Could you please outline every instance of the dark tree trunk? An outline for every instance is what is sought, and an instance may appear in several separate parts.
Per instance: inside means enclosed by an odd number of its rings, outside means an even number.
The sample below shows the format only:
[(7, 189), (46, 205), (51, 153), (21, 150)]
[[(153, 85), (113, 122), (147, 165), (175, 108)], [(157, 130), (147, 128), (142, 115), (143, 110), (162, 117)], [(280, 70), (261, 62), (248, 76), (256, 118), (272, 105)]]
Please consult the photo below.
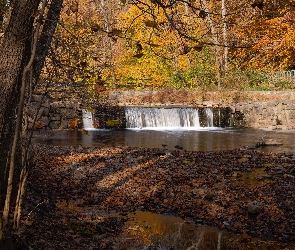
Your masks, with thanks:
[[(19, 0), (10, 2), (12, 10), (8, 25), (6, 29), (0, 51), (0, 148), (0, 243), (0, 249), (11, 249), (10, 232), (13, 232), (13, 221), (10, 222), (7, 215), (12, 212), (13, 209), (8, 208), (16, 205), (16, 196), (10, 196), (11, 189), (17, 191), (19, 180), (21, 184), (20, 186), (23, 190), (25, 183), (20, 180), (20, 174), (23, 162), (22, 155), (22, 147), (29, 145), (21, 141), (21, 131), (15, 133), (17, 114), (18, 106), (23, 107), (20, 103), (20, 90), (24, 81), (26, 74), (29, 68), (28, 63), (32, 55), (32, 43), (35, 25), (34, 20), (41, 0)], [(32, 67), (33, 79), (33, 84), (36, 85), (42, 69), (59, 17), (62, 6), (63, 0), (51, 0), (51, 1), (43, 27), (36, 46), (36, 53)], [(22, 197), (18, 196), (18, 205), (16, 214), (18, 217)], [(19, 145), (18, 150), (11, 151), (13, 140), (15, 145)], [(18, 133), (18, 144), (16, 144), (17, 140), (14, 140), (14, 135)], [(12, 152), (16, 153), (16, 157), (10, 157)], [(13, 158), (15, 163), (10, 163), (12, 158)], [(18, 117), (22, 116), (20, 111)], [(13, 178), (12, 185), (9, 184)]]
[(19, 102), (20, 94), (20, 88), (22, 80), (22, 72), (30, 57), (32, 36), (33, 32), (34, 15), (41, 0), (20, 0), (14, 2), (14, 4), (9, 23), (4, 35), (2, 46), (0, 53), (0, 135), (0, 184), (1, 186), (0, 209), (3, 205), (3, 195), (5, 195), (5, 186), (7, 175), (9, 158), (9, 154), (14, 133), (17, 107)]
[(52, 38), (54, 34), (60, 14), (62, 8), (63, 0), (52, 0), (46, 18), (42, 31), (42, 33), (40, 36), (37, 47), (36, 56), (33, 65), (33, 81), (34, 88), (36, 85), (42, 70), (45, 60), (46, 57), (51, 44)]
[[(22, 75), (25, 67), (30, 59), (31, 53), (31, 45), (34, 26), (35, 14), (41, 0), (19, 0), (13, 2), (12, 10), (8, 25), (5, 31), (0, 54), (0, 143), (0, 209), (1, 213), (0, 228), (0, 249), (12, 249), (13, 245), (11, 239), (12, 227), (9, 223), (9, 217), (3, 214), (9, 213), (11, 205), (15, 203), (13, 193), (16, 193), (18, 177), (21, 167), (21, 146), (16, 152), (15, 163), (12, 172), (9, 168), (12, 143), (14, 138), (16, 122), (16, 114), (20, 99), (20, 90), (22, 83)], [(22, 142), (19, 140), (19, 146)], [(8, 175), (10, 181), (8, 183)], [(6, 204), (5, 209), (3, 204)]]

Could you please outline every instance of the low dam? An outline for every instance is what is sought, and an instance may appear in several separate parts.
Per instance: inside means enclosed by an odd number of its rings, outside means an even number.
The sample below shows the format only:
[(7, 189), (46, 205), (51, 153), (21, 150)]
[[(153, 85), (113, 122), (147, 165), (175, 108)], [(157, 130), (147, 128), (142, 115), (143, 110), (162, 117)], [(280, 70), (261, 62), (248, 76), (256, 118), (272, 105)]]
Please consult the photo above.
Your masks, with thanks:
[[(127, 91), (123, 93), (109, 93), (109, 100), (103, 104), (88, 104), (86, 106), (78, 102), (60, 101), (52, 100), (48, 98), (40, 96), (34, 96), (28, 110), (31, 127), (41, 101), (42, 100), (41, 106), (38, 112), (38, 117), (37, 122), (34, 126), (35, 129), (74, 129), (83, 127), (82, 113), (84, 109), (91, 112), (92, 125), (87, 125), (86, 127), (92, 126), (98, 128), (126, 128), (126, 122), (130, 122), (130, 120), (126, 120), (125, 107), (133, 108), (133, 112), (136, 108), (147, 111), (149, 107), (160, 114), (159, 108), (163, 108), (166, 113), (170, 109), (176, 110), (177, 109), (191, 108), (197, 110), (199, 119), (200, 127), (207, 127), (206, 111), (210, 110), (213, 114), (213, 126), (220, 127), (230, 127), (241, 128), (245, 127), (256, 128), (263, 128), (271, 130), (291, 130), (295, 129), (295, 92), (290, 91), (262, 92), (250, 92), (222, 94), (217, 98), (212, 97), (212, 93), (201, 94), (192, 96), (187, 96), (182, 97), (177, 94), (173, 94), (178, 98), (178, 102), (172, 102), (171, 96), (161, 97), (160, 102), (159, 99), (153, 100), (155, 93), (147, 93), (138, 100), (135, 97), (143, 92), (137, 92)], [(148, 115), (141, 115), (142, 119)], [(199, 99), (201, 95), (202, 100)]]
[(83, 126), (85, 129), (104, 128), (110, 129), (111, 128), (121, 128), (144, 129), (198, 129), (204, 127), (232, 127), (237, 125), (235, 124), (242, 124), (243, 120), (238, 120), (237, 117), (242, 117), (233, 115), (230, 108), (202, 108), (168, 107), (124, 107), (108, 106), (108, 107), (92, 109), (91, 111), (87, 111), (86, 109), (82, 110), (83, 120)]

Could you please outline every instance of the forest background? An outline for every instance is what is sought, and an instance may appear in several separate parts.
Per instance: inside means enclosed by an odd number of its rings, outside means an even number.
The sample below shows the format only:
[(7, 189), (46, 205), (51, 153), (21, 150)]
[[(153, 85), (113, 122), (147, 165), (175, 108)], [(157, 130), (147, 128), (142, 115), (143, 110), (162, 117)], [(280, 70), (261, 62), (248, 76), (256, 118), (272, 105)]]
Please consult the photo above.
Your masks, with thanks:
[(294, 38), (295, 34), (294, 15), (295, 5), (293, 1), (276, 0), (266, 1), (256, 0), (252, 2), (246, 1), (217, 0), (183, 1), (140, 1), (112, 0), (108, 1), (66, 0), (40, 82), (45, 83), (50, 83), (51, 87), (82, 86), (77, 92), (85, 98), (96, 100), (101, 92), (107, 90), (180, 89), (203, 90), (271, 90), (294, 89), (294, 79), (276, 73), (295, 69), (294, 57), (295, 49)]

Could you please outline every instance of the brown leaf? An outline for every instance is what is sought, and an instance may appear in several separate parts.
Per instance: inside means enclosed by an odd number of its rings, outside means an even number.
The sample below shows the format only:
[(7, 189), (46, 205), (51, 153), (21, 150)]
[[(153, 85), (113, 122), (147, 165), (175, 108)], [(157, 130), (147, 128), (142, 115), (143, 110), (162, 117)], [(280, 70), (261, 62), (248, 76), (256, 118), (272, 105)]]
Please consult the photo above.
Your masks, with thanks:
[(78, 12), (78, 3), (77, 2), (73, 3), (70, 7), (70, 10), (74, 13)]
[(146, 26), (154, 28), (158, 27), (157, 26), (157, 22), (156, 22), (152, 20), (145, 20), (144, 22)]
[(123, 31), (118, 29), (112, 29), (111, 33), (112, 31), (112, 35), (113, 34), (117, 36), (123, 36)]
[(264, 6), (264, 1), (262, 0), (255, 0), (253, 4), (252, 2), (251, 6), (254, 8), (256, 7), (261, 10), (262, 10)]
[(140, 54), (136, 54), (132, 57), (140, 58), (145, 54), (142, 53), (138, 53)]
[(185, 55), (189, 53), (191, 50), (193, 48), (185, 45), (183, 46), (179, 49), (179, 54), (181, 55)]
[(91, 30), (94, 32), (95, 32), (99, 31), (100, 27), (98, 24), (94, 24), (91, 26)]
[(208, 13), (206, 11), (202, 10), (200, 10), (199, 15), (200, 18), (205, 19), (207, 17)]
[(198, 44), (192, 47), (195, 51), (196, 51), (200, 52), (203, 48), (203, 44)]

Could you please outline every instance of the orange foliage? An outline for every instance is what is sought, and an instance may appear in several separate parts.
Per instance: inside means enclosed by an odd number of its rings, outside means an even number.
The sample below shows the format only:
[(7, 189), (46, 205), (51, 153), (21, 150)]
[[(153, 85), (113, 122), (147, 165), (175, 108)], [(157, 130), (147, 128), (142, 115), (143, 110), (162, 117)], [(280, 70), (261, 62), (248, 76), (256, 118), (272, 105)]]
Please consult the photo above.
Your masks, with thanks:
[(295, 36), (295, 26), (294, 22), (295, 18), (295, 12), (291, 5), (291, 0), (287, 5), (287, 1), (281, 1), (280, 6), (275, 6), (274, 3), (270, 3), (266, 2), (264, 5), (263, 10), (256, 9), (248, 12), (247, 22), (242, 26), (235, 28), (239, 41), (244, 41), (243, 45), (248, 46), (248, 48), (237, 50), (233, 53), (236, 63), (246, 69), (264, 69), (267, 71), (278, 71), (291, 69), (295, 69), (295, 63), (293, 59), (295, 55), (295, 46), (294, 42)]
[(45, 125), (43, 122), (39, 121), (37, 121), (34, 125), (34, 129), (42, 129)]
[(73, 119), (69, 122), (68, 127), (72, 129), (76, 129), (78, 126), (79, 118), (75, 118)]

